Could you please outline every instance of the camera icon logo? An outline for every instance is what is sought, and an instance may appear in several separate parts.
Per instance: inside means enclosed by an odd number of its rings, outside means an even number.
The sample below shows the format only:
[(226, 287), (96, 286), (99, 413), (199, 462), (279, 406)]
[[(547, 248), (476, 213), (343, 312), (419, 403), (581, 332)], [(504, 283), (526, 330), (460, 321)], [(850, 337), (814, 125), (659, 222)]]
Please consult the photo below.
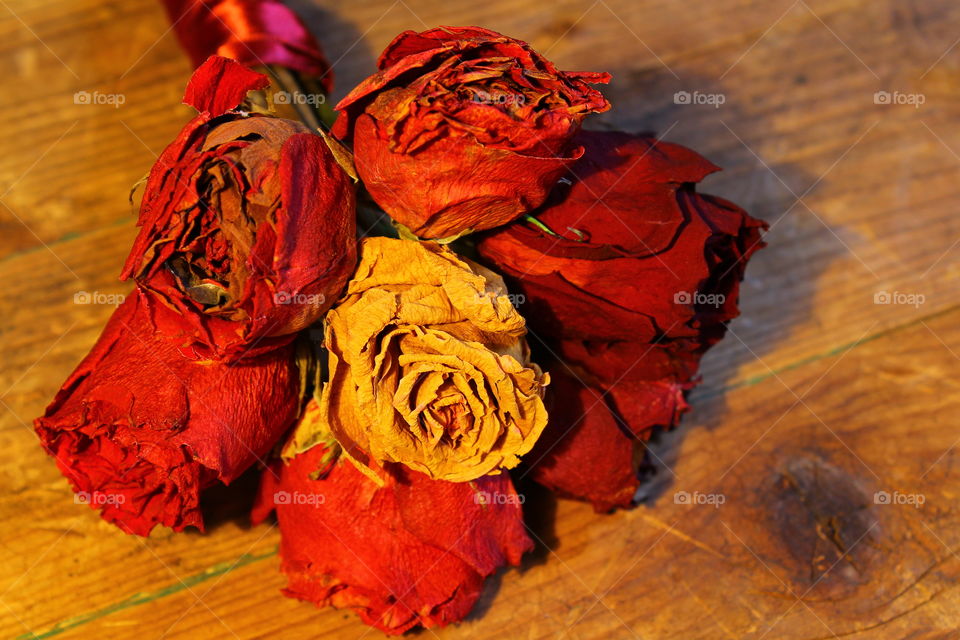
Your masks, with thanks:
[(691, 293), (685, 291), (681, 291), (674, 294), (674, 303), (682, 305), (690, 305), (693, 301), (693, 297)]
[(76, 91), (73, 97), (74, 104), (82, 105), (91, 104), (92, 102), (92, 98), (91, 94), (87, 91)]
[(673, 99), (675, 104), (691, 104), (691, 94), (686, 91), (679, 91), (674, 93)]
[(674, 504), (691, 504), (691, 496), (689, 492), (683, 491), (679, 491), (674, 494)]
[(91, 504), (91, 497), (90, 493), (83, 491), (74, 493), (74, 504)]
[(891, 503), (891, 496), (889, 492), (883, 491), (877, 491), (874, 495), (874, 504), (885, 505)]
[(879, 90), (874, 93), (874, 104), (891, 104), (892, 98), (890, 92)]
[(275, 505), (287, 505), (291, 503), (291, 494), (286, 491), (279, 491), (274, 493), (273, 499)]
[(891, 294), (887, 291), (879, 291), (874, 294), (874, 304), (890, 304), (892, 300)]

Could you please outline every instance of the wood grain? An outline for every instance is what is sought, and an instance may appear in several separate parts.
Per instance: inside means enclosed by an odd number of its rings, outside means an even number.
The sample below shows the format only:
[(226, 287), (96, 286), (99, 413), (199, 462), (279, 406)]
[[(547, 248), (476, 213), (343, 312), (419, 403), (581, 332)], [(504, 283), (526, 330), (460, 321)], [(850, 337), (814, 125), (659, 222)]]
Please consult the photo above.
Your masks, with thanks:
[[(651, 448), (659, 472), (649, 481), (646, 504), (630, 512), (598, 517), (585, 505), (555, 500), (528, 486), (532, 530), (542, 542), (526, 564), (491, 581), (477, 612), (464, 624), (435, 633), (442, 638), (527, 637), (678, 639), (960, 638), (958, 465), (958, 282), (960, 131), (957, 127), (960, 7), (944, 0), (904, 3), (893, 0), (771, 1), (720, 0), (696, 6), (663, 0), (561, 0), (553, 3), (336, 0), (295, 0), (335, 63), (337, 98), (371, 71), (376, 54), (398, 31), (442, 24), (478, 24), (529, 40), (564, 69), (610, 70), (616, 78), (606, 92), (614, 106), (595, 126), (655, 131), (699, 150), (726, 170), (708, 179), (703, 189), (731, 199), (773, 224), (766, 248), (751, 265), (732, 334), (706, 357), (693, 413)], [(190, 68), (152, 0), (5, 0), (0, 3), (0, 69), (3, 75), (0, 170), (0, 402), (0, 635), (13, 638), (378, 637), (348, 613), (313, 608), (280, 596), (276, 529), (248, 526), (244, 516), (252, 475), (218, 496), (209, 535), (156, 532), (147, 541), (125, 536), (74, 502), (66, 483), (38, 446), (29, 426), (98, 335), (112, 307), (74, 303), (77, 292), (124, 293), (130, 288), (116, 278), (136, 228), (127, 194), (191, 113), (178, 103)], [(77, 90), (124, 95), (122, 106), (74, 104)], [(924, 96), (921, 106), (875, 104), (876, 90)], [(677, 91), (723, 95), (722, 106), (675, 104)], [(883, 290), (924, 296), (922, 305), (873, 304)], [(678, 495), (723, 496), (720, 506), (676, 502)], [(924, 504), (877, 504), (877, 491), (917, 502)]]

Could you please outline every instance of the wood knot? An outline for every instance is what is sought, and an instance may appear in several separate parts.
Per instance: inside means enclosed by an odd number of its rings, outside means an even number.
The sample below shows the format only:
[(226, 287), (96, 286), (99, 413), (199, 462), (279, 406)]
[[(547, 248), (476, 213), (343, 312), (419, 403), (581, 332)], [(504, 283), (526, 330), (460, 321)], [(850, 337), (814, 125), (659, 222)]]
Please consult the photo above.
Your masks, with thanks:
[(871, 507), (872, 497), (849, 472), (827, 461), (817, 454), (804, 454), (788, 460), (775, 471), (774, 491), (769, 493), (767, 500), (772, 527), (782, 546), (781, 555), (791, 569), (791, 578), (805, 590), (814, 588), (825, 595), (838, 597), (866, 582), (877, 548), (880, 533)]

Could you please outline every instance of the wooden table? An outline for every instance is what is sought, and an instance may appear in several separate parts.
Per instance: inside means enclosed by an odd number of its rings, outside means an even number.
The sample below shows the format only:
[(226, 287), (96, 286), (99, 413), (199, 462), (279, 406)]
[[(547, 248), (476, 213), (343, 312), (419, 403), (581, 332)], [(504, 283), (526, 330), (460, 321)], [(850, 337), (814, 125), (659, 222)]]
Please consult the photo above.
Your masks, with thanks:
[[(958, 264), (960, 6), (946, 0), (799, 0), (683, 2), (624, 0), (525, 2), (298, 0), (336, 67), (338, 98), (371, 70), (377, 52), (399, 31), (443, 24), (478, 24), (528, 40), (566, 69), (609, 70), (616, 78), (606, 91), (615, 109), (599, 118), (601, 126), (654, 131), (702, 152), (727, 170), (708, 179), (703, 189), (731, 199), (770, 222), (769, 245), (751, 264), (742, 297), (743, 315), (702, 366), (703, 381), (681, 428), (653, 446), (659, 472), (650, 485), (648, 502), (633, 511), (599, 517), (583, 504), (539, 498), (532, 519), (543, 544), (524, 566), (495, 578), (468, 622), (435, 633), (440, 638), (822, 639), (960, 639), (960, 510), (957, 505), (960, 423)], [(280, 596), (276, 528), (247, 525), (244, 510), (251, 483), (221, 492), (210, 535), (157, 531), (147, 540), (126, 536), (75, 501), (64, 479), (38, 445), (29, 425), (102, 330), (112, 306), (74, 303), (77, 292), (125, 293), (130, 286), (115, 279), (135, 232), (128, 193), (191, 113), (178, 102), (190, 68), (152, 0), (0, 0), (0, 140), (0, 331), (3, 365), (0, 375), (0, 628), (5, 638), (378, 638), (348, 612), (321, 610)], [(123, 105), (75, 104), (76, 91), (123, 95)], [(678, 491), (724, 496), (720, 506), (677, 503)], [(676, 103), (678, 91), (723, 97), (723, 105)], [(890, 304), (874, 303), (879, 292), (897, 293)]]

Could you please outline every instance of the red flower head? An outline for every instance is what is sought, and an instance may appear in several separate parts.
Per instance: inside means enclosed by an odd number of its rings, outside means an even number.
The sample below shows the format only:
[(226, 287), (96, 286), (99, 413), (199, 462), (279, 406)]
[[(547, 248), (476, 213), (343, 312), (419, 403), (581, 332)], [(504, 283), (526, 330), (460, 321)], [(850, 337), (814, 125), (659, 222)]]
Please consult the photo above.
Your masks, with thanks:
[(570, 141), (586, 114), (607, 110), (610, 104), (587, 83), (608, 82), (609, 74), (562, 72), (525, 43), (485, 29), (473, 27), (442, 27), (419, 33), (408, 31), (398, 36), (379, 57), (379, 72), (364, 81), (336, 106), (341, 113), (333, 131), (340, 137), (352, 139), (357, 169), (372, 197), (397, 221), (422, 238), (444, 238), (503, 225), (540, 205), (556, 182), (582, 152)]
[(570, 174), (571, 186), (558, 191), (536, 217), (550, 232), (528, 223), (517, 223), (492, 233), (479, 243), (479, 252), (506, 275), (526, 297), (528, 316), (536, 330), (551, 337), (593, 340), (620, 340), (649, 343), (657, 339), (692, 338), (708, 346), (723, 336), (725, 322), (737, 316), (738, 287), (750, 255), (762, 246), (759, 232), (767, 226), (727, 200), (695, 192), (695, 184), (718, 168), (687, 148), (646, 137), (614, 132), (582, 132), (575, 140), (587, 150)]
[(748, 259), (762, 245), (760, 233), (767, 226), (728, 201), (695, 192), (695, 184), (718, 168), (691, 150), (647, 137), (614, 132), (581, 132), (575, 140), (586, 152), (569, 173), (570, 185), (559, 188), (536, 215), (539, 225), (519, 221), (487, 235), (478, 244), (478, 251), (488, 263), (503, 273), (511, 290), (523, 295), (532, 345), (558, 356), (549, 371), (561, 377), (554, 386), (550, 421), (537, 448), (528, 456), (535, 477), (564, 494), (590, 499), (599, 510), (629, 503), (636, 485), (634, 446), (657, 426), (672, 427), (685, 407), (683, 391), (690, 388), (703, 352), (723, 336), (728, 321), (736, 317), (739, 285)]
[[(485, 577), (505, 564), (518, 564), (523, 553), (533, 548), (522, 523), (521, 504), (507, 473), (485, 476), (467, 484), (433, 480), (400, 464), (390, 465), (381, 487), (323, 443), (295, 456), (287, 465), (280, 463), (265, 472), (253, 519), (258, 523), (275, 509), (281, 533), (282, 570), (288, 577), (287, 595), (323, 606), (354, 609), (365, 622), (389, 634), (399, 634), (416, 626), (435, 627), (464, 619), (480, 595)], [(310, 421), (319, 409), (312, 402), (304, 419)]]
[(101, 510), (102, 517), (128, 532), (146, 536), (157, 523), (179, 531), (190, 525), (204, 529), (199, 504), (200, 491), (218, 480), (228, 484), (263, 456), (294, 422), (299, 408), (299, 381), (291, 345), (233, 365), (189, 360), (165, 337), (179, 328), (180, 319), (177, 314), (151, 301), (150, 296), (136, 289), (115, 312), (90, 354), (76, 367), (35, 427), (42, 444), (77, 491), (77, 499)]
[(240, 103), (248, 90), (265, 86), (266, 78), (228, 60), (214, 57), (197, 70), (187, 89), (186, 100), (201, 112), (162, 154), (150, 173), (140, 212), (140, 230), (121, 277), (130, 277), (184, 317), (184, 327), (171, 337), (204, 358), (231, 359), (264, 352), (290, 341), (294, 334), (321, 318), (345, 285), (356, 262), (354, 190), (349, 178), (337, 163), (323, 139), (297, 122), (228, 110)]

